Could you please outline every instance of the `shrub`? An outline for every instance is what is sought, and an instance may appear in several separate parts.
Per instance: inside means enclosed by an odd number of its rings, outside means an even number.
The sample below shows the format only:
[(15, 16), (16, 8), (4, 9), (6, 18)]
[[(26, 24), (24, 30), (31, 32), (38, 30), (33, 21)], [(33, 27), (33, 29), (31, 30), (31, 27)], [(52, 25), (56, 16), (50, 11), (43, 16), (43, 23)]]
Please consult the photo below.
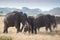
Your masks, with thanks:
[(9, 36), (0, 36), (0, 40), (11, 40), (13, 39)]

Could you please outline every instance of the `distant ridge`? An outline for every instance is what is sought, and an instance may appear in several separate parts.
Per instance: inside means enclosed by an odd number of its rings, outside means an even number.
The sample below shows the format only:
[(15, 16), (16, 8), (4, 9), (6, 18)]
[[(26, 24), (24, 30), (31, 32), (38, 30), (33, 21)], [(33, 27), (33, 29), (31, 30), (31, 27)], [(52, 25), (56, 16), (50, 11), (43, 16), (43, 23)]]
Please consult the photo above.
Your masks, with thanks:
[(52, 9), (48, 11), (43, 11), (40, 9), (39, 8), (31, 9), (27, 7), (22, 7), (22, 9), (12, 8), (6, 8), (8, 7), (2, 8), (0, 6), (0, 14), (6, 14), (13, 11), (21, 11), (28, 14), (29, 15), (41, 14), (39, 13), (44, 14), (49, 14), (56, 15), (60, 15), (60, 7), (57, 7)]

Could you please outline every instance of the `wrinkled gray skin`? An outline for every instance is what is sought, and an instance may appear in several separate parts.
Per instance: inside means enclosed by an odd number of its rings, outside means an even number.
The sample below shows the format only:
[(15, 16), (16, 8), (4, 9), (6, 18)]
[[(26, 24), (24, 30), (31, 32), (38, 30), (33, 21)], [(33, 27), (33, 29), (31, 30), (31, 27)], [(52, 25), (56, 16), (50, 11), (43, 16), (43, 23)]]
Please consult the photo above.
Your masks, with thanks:
[[(52, 26), (53, 24), (53, 29), (57, 28), (56, 17), (52, 15), (51, 14), (49, 19), (51, 23)], [(49, 16), (48, 14), (47, 16)]]
[(29, 31), (29, 34), (31, 30), (33, 34), (34, 32), (37, 33), (37, 28), (38, 30), (38, 32), (41, 27), (45, 27), (47, 32), (48, 30), (49, 29), (52, 33), (52, 28), (51, 30), (52, 27), (51, 26), (52, 24), (54, 29), (56, 26), (56, 21), (55, 16), (49, 15), (40, 15), (42, 16), (38, 16), (36, 19), (32, 16), (29, 16), (28, 18), (28, 22), (30, 26), (27, 26), (24, 30), (24, 32)]
[(47, 31), (48, 27), (51, 32), (52, 30), (51, 29), (51, 25), (49, 20), (47, 16), (43, 15), (44, 16), (40, 16), (35, 19), (36, 23), (35, 21), (35, 27), (34, 25), (35, 29), (35, 33), (37, 33), (37, 28), (38, 30), (38, 32), (41, 27), (45, 27)]
[(30, 30), (33, 34), (34, 30), (34, 22), (35, 18), (32, 16), (28, 16), (27, 21), (29, 25), (30, 26), (28, 26), (24, 28), (24, 32), (29, 31), (30, 34)]
[[(36, 31), (38, 28), (38, 32), (41, 27), (45, 27), (47, 32), (49, 28), (50, 32), (52, 32), (52, 28), (51, 30), (52, 27), (51, 26), (52, 24), (54, 29), (56, 26), (56, 21), (55, 16), (54, 16), (47, 14), (48, 15), (43, 15), (38, 17), (37, 19), (36, 17), (36, 21), (35, 28), (36, 26), (35, 30), (37, 34), (37, 31)], [(36, 28), (37, 28), (37, 29), (36, 30)]]
[[(6, 15), (4, 19), (4, 29), (3, 33), (8, 33), (8, 28), (11, 27), (15, 26), (17, 30), (17, 33), (21, 31), (23, 28), (25, 24), (27, 19), (27, 15), (25, 13), (21, 12), (13, 11), (15, 12), (11, 12), (7, 14)], [(20, 31), (20, 23), (24, 24), (23, 25), (22, 29)]]

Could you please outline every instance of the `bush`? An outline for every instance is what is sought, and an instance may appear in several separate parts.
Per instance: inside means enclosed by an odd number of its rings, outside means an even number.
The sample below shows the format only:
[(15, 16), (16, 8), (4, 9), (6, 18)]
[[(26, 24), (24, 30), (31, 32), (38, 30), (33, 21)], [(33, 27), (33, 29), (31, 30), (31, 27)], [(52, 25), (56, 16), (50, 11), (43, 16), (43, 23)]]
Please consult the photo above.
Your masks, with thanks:
[(0, 16), (5, 16), (7, 14), (0, 14)]
[(7, 36), (0, 36), (0, 40), (12, 40), (12, 38)]

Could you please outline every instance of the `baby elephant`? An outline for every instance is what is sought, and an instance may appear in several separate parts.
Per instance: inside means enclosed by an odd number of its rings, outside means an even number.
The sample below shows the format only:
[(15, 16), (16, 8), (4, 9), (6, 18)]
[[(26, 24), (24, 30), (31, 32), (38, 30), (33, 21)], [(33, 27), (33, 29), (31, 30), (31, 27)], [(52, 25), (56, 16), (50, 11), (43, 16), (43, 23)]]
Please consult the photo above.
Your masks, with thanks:
[(34, 20), (35, 22), (35, 18), (32, 16), (28, 16), (27, 19), (28, 24), (27, 25), (24, 29), (24, 32), (27, 32), (27, 30), (30, 34), (30, 32), (33, 33), (35, 32), (34, 22), (35, 24)]

